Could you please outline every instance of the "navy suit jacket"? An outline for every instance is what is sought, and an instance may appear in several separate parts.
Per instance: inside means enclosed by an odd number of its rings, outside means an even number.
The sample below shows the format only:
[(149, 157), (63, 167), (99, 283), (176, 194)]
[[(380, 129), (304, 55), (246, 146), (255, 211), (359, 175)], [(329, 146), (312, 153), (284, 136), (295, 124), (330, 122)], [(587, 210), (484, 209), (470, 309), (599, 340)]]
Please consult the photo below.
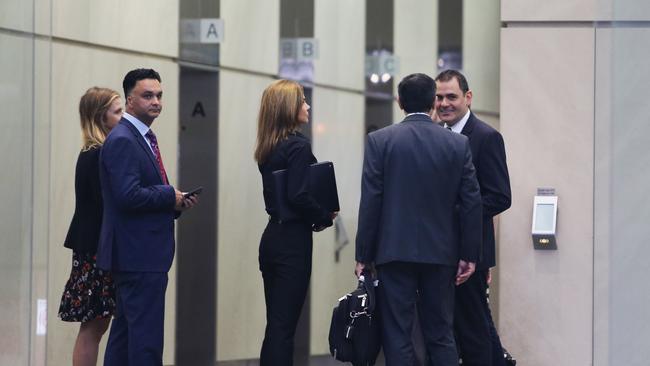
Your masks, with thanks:
[(495, 237), (493, 217), (509, 208), (511, 204), (511, 191), (504, 144), (502, 136), (499, 132), (470, 113), (470, 117), (460, 133), (468, 137), (472, 153), (472, 157), (481, 193), (483, 210), (482, 257), (477, 265), (477, 269), (485, 269), (495, 266), (496, 262)]
[(481, 198), (471, 158), (471, 151), (466, 137), (447, 130), (436, 124), (426, 115), (415, 114), (406, 117), (401, 123), (383, 128), (368, 135), (364, 159), (358, 229), (356, 240), (356, 261), (364, 263), (374, 263), (378, 265), (395, 261), (456, 266), (459, 259), (477, 262), (481, 237)]
[(164, 185), (162, 177), (155, 158), (145, 139), (131, 123), (123, 118), (108, 136), (101, 150), (100, 159), (100, 176), (104, 206), (104, 212), (97, 256), (98, 268), (115, 271), (140, 272), (168, 272), (173, 259), (175, 248), (174, 234), (175, 204), (175, 191), (171, 185)]

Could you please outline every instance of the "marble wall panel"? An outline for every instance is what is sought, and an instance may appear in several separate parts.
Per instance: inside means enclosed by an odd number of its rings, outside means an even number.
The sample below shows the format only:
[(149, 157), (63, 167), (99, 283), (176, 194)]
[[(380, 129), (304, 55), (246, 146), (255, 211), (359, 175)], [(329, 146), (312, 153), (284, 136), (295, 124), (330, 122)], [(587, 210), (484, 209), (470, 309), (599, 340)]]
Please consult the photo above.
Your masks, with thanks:
[(268, 220), (262, 196), (262, 180), (253, 156), (257, 130), (257, 116), (262, 92), (273, 80), (269, 78), (224, 70), (220, 73), (219, 116), (219, 134), (218, 153), (219, 164), (218, 173), (218, 245), (217, 286), (217, 360), (258, 359), (266, 322), (262, 279), (258, 264), (258, 251), (260, 238)]
[[(513, 206), (500, 217), (500, 302), (499, 313), (501, 334), (504, 345), (515, 354), (522, 364), (540, 366), (590, 364), (592, 359), (593, 213), (594, 63), (594, 30), (586, 28), (531, 28), (503, 28), (501, 35), (501, 130), (506, 142), (513, 197)], [(533, 199), (538, 187), (554, 187), (559, 197), (557, 251), (533, 251), (530, 231)]]
[(0, 28), (5, 28), (25, 32), (32, 32), (34, 29), (34, 0), (5, 0), (0, 3)]
[(646, 245), (650, 230), (646, 220), (650, 215), (650, 200), (646, 193), (650, 178), (646, 167), (650, 165), (650, 157), (647, 153), (647, 137), (650, 130), (646, 117), (650, 112), (650, 107), (647, 102), (647, 86), (650, 81), (650, 68), (647, 64), (650, 42), (650, 26), (630, 27), (599, 29), (597, 34), (598, 48), (596, 63), (603, 65), (598, 68), (596, 84), (597, 97), (596, 112), (596, 143), (595, 147), (596, 171), (595, 219), (597, 227), (595, 243), (595, 275), (599, 276), (595, 284), (595, 326), (600, 331), (594, 332), (598, 365), (616, 365), (620, 364), (643, 365), (650, 356), (650, 352), (643, 345), (650, 337), (650, 331), (644, 326), (650, 319), (645, 305), (650, 301), (650, 283), (644, 279), (645, 258), (650, 257), (650, 251)]
[(499, 70), (500, 66), (499, 51), (500, 27), (499, 0), (477, 2), (469, 1), (463, 3), (463, 39), (462, 46), (463, 64), (463, 71), (473, 92), (472, 108), (476, 111), (499, 113)]
[(58, 0), (52, 8), (52, 36), (106, 46), (126, 49), (138, 52), (157, 54), (176, 58), (178, 54), (178, 42), (179, 0), (162, 0), (157, 2), (122, 0), (108, 2), (92, 1)]
[(319, 58), (314, 61), (315, 73), (315, 82), (334, 86), (360, 90), (364, 89), (365, 25), (363, 20), (365, 16), (365, 1), (329, 0), (315, 0), (315, 25), (314, 34), (319, 43)]
[[(414, 73), (425, 73), (434, 78), (437, 70), (436, 62), (438, 55), (438, 0), (401, 0), (394, 3), (394, 52), (399, 58), (399, 72), (394, 78), (394, 95), (397, 96), (397, 85), (404, 76)], [(397, 107), (393, 109), (393, 121), (401, 121), (404, 116), (403, 112)]]
[(0, 315), (0, 331), (3, 335), (0, 339), (0, 364), (15, 365), (27, 365), (29, 361), (30, 321), (33, 317), (30, 297), (32, 261), (32, 195), (33, 173), (32, 168), (33, 132), (33, 76), (32, 72), (34, 43), (32, 38), (0, 33), (0, 62), (4, 67), (0, 68), (0, 108), (5, 111), (2, 120), (3, 132), (0, 136), (0, 144), (4, 152), (0, 155), (0, 167), (2, 174), (0, 197), (4, 203), (0, 209), (0, 233), (0, 245), (3, 253), (0, 257), (0, 306), (4, 311)]
[(279, 29), (280, 9), (279, 0), (221, 0), (220, 16), (224, 21), (224, 33), (225, 41), (220, 47), (220, 61), (221, 65), (234, 68), (274, 75), (278, 73), (279, 37)]
[(335, 250), (337, 246), (334, 227), (314, 235), (313, 270), (311, 285), (311, 314), (310, 354), (329, 354), (328, 335), (331, 317), (331, 311), (337, 299), (356, 286), (356, 278), (353, 273), (355, 263), (354, 253), (360, 191), (365, 133), (363, 116), (365, 103), (363, 95), (316, 87), (313, 93), (314, 107), (312, 132), (313, 140), (313, 151), (319, 161), (330, 161), (334, 163), (340, 206), (340, 219), (350, 242), (340, 250), (339, 261), (335, 261)]
[(613, 20), (622, 21), (646, 21), (650, 20), (650, 2), (642, 0), (599, 0), (602, 2), (606, 2), (608, 6), (604, 8), (611, 7), (612, 15)]
[(589, 21), (602, 19), (606, 13), (601, 13), (607, 9), (603, 5), (601, 0), (577, 0), (573, 1), (551, 0), (542, 2), (534, 0), (503, 0), (501, 3), (501, 21)]

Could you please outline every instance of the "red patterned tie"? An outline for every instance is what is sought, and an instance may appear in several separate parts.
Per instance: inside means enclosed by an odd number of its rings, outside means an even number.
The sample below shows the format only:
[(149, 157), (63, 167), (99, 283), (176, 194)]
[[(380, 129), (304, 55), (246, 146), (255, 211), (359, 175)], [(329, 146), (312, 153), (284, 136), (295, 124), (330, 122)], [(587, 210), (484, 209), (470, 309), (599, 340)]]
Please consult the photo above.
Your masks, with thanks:
[(163, 184), (168, 184), (166, 172), (163, 163), (156, 136), (151, 129), (145, 135), (149, 140), (154, 154), (156, 158), (161, 175), (163, 179)]

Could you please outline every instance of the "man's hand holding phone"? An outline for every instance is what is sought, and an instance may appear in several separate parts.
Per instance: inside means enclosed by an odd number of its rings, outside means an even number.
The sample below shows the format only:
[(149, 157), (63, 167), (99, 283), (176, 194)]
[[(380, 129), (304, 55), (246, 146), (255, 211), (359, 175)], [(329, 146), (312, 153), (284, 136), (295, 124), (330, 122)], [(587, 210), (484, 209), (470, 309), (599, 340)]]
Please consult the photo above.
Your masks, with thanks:
[(181, 211), (187, 210), (195, 206), (198, 202), (198, 195), (202, 193), (203, 187), (199, 187), (188, 192), (182, 192), (176, 189), (175, 188), (176, 196), (176, 202), (175, 209)]

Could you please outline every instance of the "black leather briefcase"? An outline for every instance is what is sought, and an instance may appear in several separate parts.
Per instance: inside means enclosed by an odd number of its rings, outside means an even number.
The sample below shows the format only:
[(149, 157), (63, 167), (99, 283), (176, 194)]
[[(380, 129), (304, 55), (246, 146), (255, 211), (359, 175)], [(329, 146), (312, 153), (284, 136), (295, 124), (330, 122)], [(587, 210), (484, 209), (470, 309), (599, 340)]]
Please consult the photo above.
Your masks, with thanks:
[(330, 351), (331, 355), (337, 360), (345, 362), (350, 362), (355, 366), (370, 366), (375, 364), (380, 348), (380, 339), (378, 318), (375, 314), (375, 281), (362, 279), (370, 276), (362, 276), (356, 289), (340, 298), (333, 311), (329, 335)]

